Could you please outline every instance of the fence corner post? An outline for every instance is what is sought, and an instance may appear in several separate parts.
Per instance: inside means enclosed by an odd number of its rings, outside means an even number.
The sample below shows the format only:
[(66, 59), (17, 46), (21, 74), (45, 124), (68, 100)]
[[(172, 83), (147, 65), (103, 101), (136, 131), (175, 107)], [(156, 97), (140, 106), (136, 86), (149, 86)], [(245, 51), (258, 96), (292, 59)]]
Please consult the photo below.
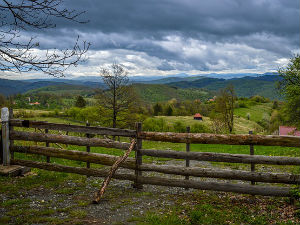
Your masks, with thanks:
[(137, 137), (140, 135), (138, 135), (142, 130), (142, 124), (141, 122), (137, 122), (135, 125), (136, 129), (136, 139), (137, 139), (135, 151), (136, 166), (135, 173), (136, 178), (132, 186), (137, 189), (142, 189), (143, 187), (143, 185), (142, 184), (138, 182), (138, 177), (141, 176), (142, 176), (142, 171), (140, 171), (140, 167), (142, 164), (142, 155), (140, 151), (142, 148), (142, 139)]
[[(250, 155), (254, 155), (254, 146), (252, 145), (250, 145)], [(253, 163), (251, 163), (251, 172), (255, 172), (255, 164)], [(253, 135), (253, 131), (249, 131), (249, 135)], [(255, 185), (255, 182), (253, 181), (250, 182), (252, 183), (250, 184)]]
[(2, 144), (3, 154), (2, 152), (3, 164), (5, 166), (9, 166), (10, 164), (10, 154), (9, 147), (10, 143), (9, 136), (9, 109), (6, 107), (5, 107), (1, 109), (1, 113), (2, 129)]

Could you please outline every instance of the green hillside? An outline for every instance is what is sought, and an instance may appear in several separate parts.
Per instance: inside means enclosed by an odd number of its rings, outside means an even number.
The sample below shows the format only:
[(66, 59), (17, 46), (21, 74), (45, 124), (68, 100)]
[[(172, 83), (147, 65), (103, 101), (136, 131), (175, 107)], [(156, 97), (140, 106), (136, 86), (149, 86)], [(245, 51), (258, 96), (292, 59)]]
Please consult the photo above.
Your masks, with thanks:
[(140, 97), (142, 101), (150, 103), (166, 101), (170, 100), (174, 98), (178, 100), (192, 100), (199, 99), (203, 101), (206, 100), (212, 96), (209, 91), (205, 91), (201, 89), (192, 89), (194, 88), (185, 89), (159, 84), (134, 84), (133, 86), (135, 90), (135, 91)]
[(31, 94), (44, 93), (58, 95), (75, 95), (73, 96), (80, 95), (90, 95), (94, 94), (94, 89), (86, 86), (77, 85), (63, 84), (59, 84), (57, 85), (53, 85), (40, 88), (31, 90), (26, 92), (26, 94)]
[(201, 88), (206, 89), (210, 91), (217, 91), (220, 89), (224, 88), (230, 84), (234, 86), (236, 92), (239, 97), (249, 97), (257, 95), (263, 96), (267, 98), (274, 99), (282, 99), (276, 89), (276, 82), (280, 80), (280, 77), (276, 75), (266, 75), (268, 76), (263, 76), (255, 78), (251, 77), (247, 77), (231, 79), (227, 80), (223, 79), (211, 78), (204, 78), (193, 81), (188, 81), (172, 82), (167, 85), (174, 86), (180, 88)]

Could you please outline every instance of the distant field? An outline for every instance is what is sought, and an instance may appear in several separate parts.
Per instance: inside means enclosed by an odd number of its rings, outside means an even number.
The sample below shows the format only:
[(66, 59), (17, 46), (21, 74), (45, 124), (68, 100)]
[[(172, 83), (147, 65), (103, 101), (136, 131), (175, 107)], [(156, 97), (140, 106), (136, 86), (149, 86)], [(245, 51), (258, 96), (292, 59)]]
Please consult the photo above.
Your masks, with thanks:
[[(262, 129), (260, 125), (259, 125), (255, 122), (241, 117), (235, 116), (234, 121), (234, 132), (237, 134), (248, 134), (250, 130), (255, 132), (257, 133), (261, 133)], [(203, 124), (209, 128), (211, 127), (211, 122), (209, 117), (203, 117), (203, 121), (194, 120), (192, 116), (156, 116), (156, 118), (163, 118), (168, 124), (172, 124), (178, 121), (182, 122), (184, 125), (189, 126), (200, 123)]]
[(248, 108), (239, 108), (235, 109), (235, 115), (245, 118), (247, 118), (247, 115), (249, 112), (250, 116), (250, 120), (253, 121), (257, 122), (262, 120), (264, 117), (269, 118), (272, 110), (272, 103), (259, 103), (259, 104), (252, 106)]

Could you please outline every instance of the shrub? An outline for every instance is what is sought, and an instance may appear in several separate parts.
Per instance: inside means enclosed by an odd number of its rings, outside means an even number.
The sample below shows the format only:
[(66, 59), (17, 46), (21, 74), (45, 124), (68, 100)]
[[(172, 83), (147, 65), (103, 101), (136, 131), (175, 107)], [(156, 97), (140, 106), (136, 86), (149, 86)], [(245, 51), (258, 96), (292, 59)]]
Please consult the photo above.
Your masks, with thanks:
[(170, 131), (170, 127), (167, 125), (166, 121), (162, 118), (147, 118), (143, 123), (143, 130), (148, 131)]
[(208, 127), (207, 127), (203, 124), (198, 123), (191, 126), (191, 133), (209, 133), (211, 132)]
[(173, 131), (176, 132), (182, 133), (186, 132), (186, 128), (182, 122), (180, 121), (176, 121), (173, 126)]

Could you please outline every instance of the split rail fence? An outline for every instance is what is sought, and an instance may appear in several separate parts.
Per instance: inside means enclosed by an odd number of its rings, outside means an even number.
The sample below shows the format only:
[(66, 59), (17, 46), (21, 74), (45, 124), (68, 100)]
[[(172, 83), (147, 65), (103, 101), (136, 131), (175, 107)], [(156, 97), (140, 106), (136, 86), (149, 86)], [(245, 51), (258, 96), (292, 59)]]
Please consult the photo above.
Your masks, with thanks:
[[(74, 173), (89, 176), (106, 177), (108, 173), (107, 169), (90, 168), (90, 163), (111, 166), (117, 160), (118, 156), (96, 153), (92, 153), (92, 147), (101, 147), (125, 150), (129, 148), (130, 143), (115, 141), (115, 138), (110, 139), (106, 136), (136, 138), (135, 157), (128, 158), (119, 166), (134, 171), (134, 173), (116, 173), (112, 178), (133, 181), (134, 188), (142, 188), (145, 184), (198, 189), (241, 193), (255, 195), (278, 196), (291, 196), (291, 185), (300, 185), (300, 174), (260, 172), (255, 171), (255, 164), (280, 165), (293, 165), (300, 166), (300, 158), (294, 157), (254, 155), (253, 145), (274, 146), (300, 147), (300, 138), (291, 136), (253, 135), (230, 135), (195, 133), (146, 132), (142, 130), (142, 123), (136, 123), (136, 130), (100, 127), (60, 124), (38, 121), (20, 120), (9, 118), (7, 109), (2, 109), (2, 127), (3, 165), (19, 165), (53, 171)], [(250, 154), (237, 154), (202, 152), (190, 152), (190, 144), (211, 144), (244, 145), (250, 145)], [(191, 160), (217, 162), (239, 163), (251, 165), (251, 171), (189, 167)], [(186, 143), (186, 152), (180, 151), (143, 149), (142, 144), (143, 140), (163, 142)], [(186, 160), (186, 167), (143, 163), (143, 156), (157, 157)], [(51, 163), (51, 157), (87, 162), (87, 167), (75, 167)], [(82, 146), (86, 146), (87, 151), (69, 150), (49, 147), (49, 143), (56, 143)], [(45, 162), (20, 159), (14, 157), (14, 152), (45, 156)], [(146, 176), (141, 173), (147, 171), (184, 176), (181, 178), (168, 178), (161, 176)], [(248, 181), (243, 183), (218, 181), (204, 181), (197, 179), (188, 179), (191, 177), (217, 178), (223, 180), (235, 180)], [(17, 140), (36, 142), (46, 142), (45, 146), (32, 145), (28, 146), (15, 144)], [(42, 133), (24, 131), (18, 131), (15, 127), (32, 128), (47, 131)], [(69, 132), (67, 135), (48, 133), (49, 130)], [(69, 136), (74, 133), (81, 133), (81, 136)], [(256, 184), (260, 181), (264, 184)], [(271, 185), (275, 183), (280, 185)]]

